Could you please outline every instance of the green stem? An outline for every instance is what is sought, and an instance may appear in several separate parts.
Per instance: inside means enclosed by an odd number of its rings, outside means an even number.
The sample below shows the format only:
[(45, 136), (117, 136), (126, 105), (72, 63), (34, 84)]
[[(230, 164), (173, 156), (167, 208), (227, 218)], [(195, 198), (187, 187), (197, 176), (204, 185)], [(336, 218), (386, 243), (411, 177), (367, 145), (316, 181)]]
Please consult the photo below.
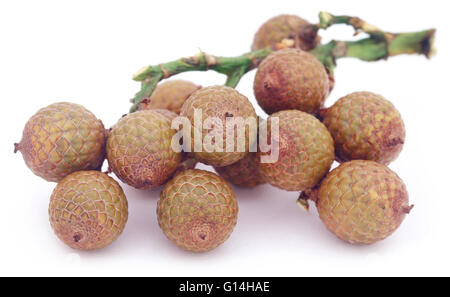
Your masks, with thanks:
[[(334, 16), (328, 13), (323, 12), (319, 14), (320, 23), (316, 26), (324, 30), (334, 24), (347, 24), (353, 26), (357, 32), (366, 32), (370, 37), (356, 41), (333, 41), (317, 47), (310, 52), (320, 61), (324, 64), (330, 74), (333, 74), (337, 59), (348, 57), (357, 58), (364, 61), (375, 61), (402, 54), (422, 54), (428, 57), (433, 53), (434, 29), (408, 33), (388, 33), (377, 28), (356, 17), (342, 16)], [(133, 105), (129, 112), (135, 112), (142, 99), (150, 97), (159, 81), (180, 73), (191, 71), (205, 71), (212, 70), (227, 76), (226, 85), (234, 88), (245, 74), (258, 66), (262, 60), (274, 51), (271, 47), (234, 57), (219, 57), (207, 54), (202, 52), (195, 56), (180, 59), (166, 63), (145, 67), (133, 76), (134, 80), (142, 82), (141, 89), (132, 100)], [(281, 44), (289, 45), (288, 39)]]
[(138, 105), (143, 98), (148, 98), (152, 94), (154, 89), (159, 81), (180, 73), (191, 71), (205, 71), (212, 70), (227, 75), (226, 85), (235, 88), (244, 74), (257, 67), (263, 59), (273, 52), (268, 48), (245, 54), (241, 56), (233, 57), (217, 57), (202, 52), (195, 56), (180, 59), (170, 62), (162, 64), (149, 66), (142, 69), (132, 77), (134, 80), (142, 82), (141, 91), (134, 96), (131, 112), (135, 111)]

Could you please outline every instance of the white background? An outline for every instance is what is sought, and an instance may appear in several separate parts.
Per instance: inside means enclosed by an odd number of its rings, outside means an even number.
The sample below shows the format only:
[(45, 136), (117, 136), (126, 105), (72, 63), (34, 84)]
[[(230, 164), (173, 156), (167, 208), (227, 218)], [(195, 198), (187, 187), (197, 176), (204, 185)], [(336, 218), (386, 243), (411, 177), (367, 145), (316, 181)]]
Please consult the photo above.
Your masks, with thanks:
[[(450, 49), (448, 16), (445, 1), (377, 1), (373, 2), (359, 1), (166, 1), (2, 1), (0, 5), (0, 45), (1, 155), (0, 240), (0, 275), (135, 275), (158, 276), (273, 276), (354, 275), (450, 275), (450, 222), (448, 114), (450, 110), (448, 73)], [(139, 88), (139, 84), (131, 80), (132, 74), (147, 64), (155, 64), (194, 54), (201, 50), (215, 55), (234, 56), (248, 51), (257, 28), (270, 17), (283, 13), (297, 14), (315, 23), (320, 9), (336, 14), (356, 15), (386, 30), (395, 32), (421, 30), (434, 27), (438, 29), (436, 44), (438, 55), (430, 60), (417, 56), (403, 56), (375, 63), (367, 63), (351, 59), (340, 60), (336, 72), (336, 86), (326, 105), (351, 92), (365, 90), (380, 93), (393, 102), (402, 114), (407, 130), (406, 143), (399, 159), (390, 166), (404, 179), (410, 194), (410, 200), (416, 207), (393, 236), (372, 246), (353, 246), (339, 240), (326, 230), (313, 207), (308, 214), (295, 204), (298, 193), (282, 191), (267, 185), (250, 190), (236, 189), (240, 210), (238, 224), (230, 239), (214, 251), (202, 254), (184, 252), (167, 240), (157, 225), (155, 209), (159, 191), (139, 191), (123, 185), (129, 201), (129, 220), (124, 232), (115, 243), (102, 250), (91, 252), (79, 252), (70, 249), (57, 239), (50, 227), (47, 213), (49, 197), (55, 185), (33, 175), (26, 167), (20, 154), (13, 155), (13, 143), (19, 141), (26, 121), (40, 108), (59, 101), (69, 101), (81, 104), (96, 114), (109, 128), (130, 108), (129, 100)], [(224, 77), (213, 72), (203, 73), (196, 72), (179, 75), (204, 86), (224, 83)], [(322, 34), (324, 40), (352, 38), (352, 30), (344, 26), (337, 26)], [(254, 72), (244, 77), (237, 89), (255, 103), (252, 88)]]

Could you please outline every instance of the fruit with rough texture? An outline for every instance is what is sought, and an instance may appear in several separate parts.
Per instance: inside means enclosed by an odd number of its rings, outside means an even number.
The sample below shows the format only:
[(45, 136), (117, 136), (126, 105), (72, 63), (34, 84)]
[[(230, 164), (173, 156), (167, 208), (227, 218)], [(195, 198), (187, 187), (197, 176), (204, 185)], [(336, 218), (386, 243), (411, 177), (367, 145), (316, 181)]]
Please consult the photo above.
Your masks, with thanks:
[(163, 184), (170, 178), (177, 168), (181, 159), (181, 153), (174, 151), (171, 145), (172, 138), (176, 133), (175, 129), (171, 129), (171, 122), (164, 114), (150, 110), (143, 110), (128, 115), (120, 119), (118, 123), (113, 127), (109, 135), (107, 143), (107, 157), (110, 168), (117, 176), (121, 180), (129, 185), (139, 189), (155, 188)]
[(53, 192), (50, 199), (49, 211), (50, 223), (56, 235), (66, 244), (72, 248), (82, 250), (90, 250), (103, 248), (113, 242), (124, 231), (128, 216), (128, 205), (127, 200), (121, 187), (115, 180), (104, 173), (97, 171), (79, 171), (69, 175), (59, 182)]
[(330, 172), (310, 198), (316, 202), (317, 209), (321, 219), (329, 230), (341, 239), (354, 244), (371, 244), (384, 239), (392, 234), (400, 225), (413, 206), (409, 205), (408, 195), (405, 184), (394, 172), (384, 165), (371, 161), (359, 160), (342, 163), (339, 167)]
[(167, 109), (151, 109), (151, 110), (160, 114), (164, 116), (171, 122), (178, 116), (178, 114), (174, 112)]
[(139, 105), (138, 110), (155, 109), (167, 109), (178, 114), (180, 111), (182, 106), (189, 96), (196, 91), (202, 87), (191, 82), (183, 80), (170, 80), (165, 82), (158, 85), (155, 89), (150, 98), (143, 99)]
[[(296, 110), (287, 110), (272, 114), (268, 119), (267, 126), (267, 138), (271, 146), (278, 147), (278, 158), (271, 163), (260, 163), (260, 169), (266, 181), (271, 184), (282, 189), (290, 191), (301, 191), (309, 189), (315, 186), (328, 172), (334, 160), (334, 146), (332, 137), (324, 125), (312, 115)], [(279, 133), (278, 138), (272, 135), (272, 121), (278, 117), (279, 125)], [(274, 154), (273, 150), (266, 152), (260, 152), (259, 155), (264, 156)]]
[(254, 82), (254, 93), (258, 103), (265, 112), (269, 114), (283, 110), (295, 109), (314, 114), (322, 107), (330, 88), (328, 75), (324, 67), (312, 54), (296, 49), (284, 49), (271, 54), (262, 62), (257, 71)]
[(367, 160), (372, 160), (386, 165), (396, 159), (402, 150), (405, 139), (405, 128), (400, 114), (391, 102), (379, 95), (368, 92), (356, 92), (339, 99), (335, 104), (323, 112), (323, 123), (326, 125), (334, 139), (335, 145), (336, 159), (341, 162), (358, 159)]
[(316, 47), (320, 41), (320, 38), (317, 34), (317, 29), (307, 21), (302, 18), (295, 15), (280, 15), (270, 19), (260, 27), (254, 37), (253, 43), (251, 47), (252, 51), (265, 48), (266, 47), (271, 47), (276, 49), (278, 44), (282, 43), (284, 39), (289, 39), (293, 41), (293, 46), (303, 50), (308, 51)]
[(238, 208), (237, 200), (230, 186), (221, 178), (214, 173), (202, 170), (193, 169), (184, 171), (178, 174), (166, 184), (160, 196), (157, 206), (157, 214), (159, 226), (168, 238), (178, 246), (186, 250), (196, 252), (202, 252), (212, 250), (227, 240), (231, 234), (237, 222)]
[[(236, 162), (245, 157), (249, 150), (249, 144), (253, 143), (257, 136), (257, 117), (254, 108), (247, 98), (234, 89), (226, 86), (212, 86), (203, 88), (191, 95), (183, 106), (180, 115), (188, 118), (191, 124), (191, 129), (183, 129), (183, 139), (190, 137), (191, 143), (190, 147), (196, 159), (206, 164), (214, 166), (226, 166)], [(244, 121), (253, 120), (255, 125), (252, 130), (249, 125), (235, 125), (234, 130), (226, 129), (227, 124), (227, 119), (232, 120), (240, 119)], [(200, 132), (202, 142), (199, 150), (195, 146), (195, 129), (199, 129), (196, 123), (201, 122), (203, 128)], [(195, 120), (195, 110), (201, 111), (201, 118)], [(210, 128), (208, 129), (206, 119), (212, 120)], [(228, 130), (234, 131), (233, 136), (227, 137)], [(231, 150), (227, 151), (227, 140)], [(242, 148), (238, 146), (240, 143), (246, 146)]]
[(260, 171), (259, 162), (259, 157), (256, 152), (251, 152), (242, 159), (230, 165), (222, 167), (215, 167), (216, 172), (223, 178), (230, 183), (237, 186), (244, 187), (254, 187), (258, 185), (266, 183), (262, 174)]
[(92, 113), (80, 105), (66, 102), (52, 104), (41, 109), (29, 119), (24, 129), (22, 139), (19, 144), (15, 144), (15, 152), (20, 151), (24, 159), (27, 166), (31, 169), (33, 173), (49, 181), (57, 182), (72, 172), (83, 170), (100, 169), (103, 163), (105, 155), (106, 131), (101, 121), (95, 117)]

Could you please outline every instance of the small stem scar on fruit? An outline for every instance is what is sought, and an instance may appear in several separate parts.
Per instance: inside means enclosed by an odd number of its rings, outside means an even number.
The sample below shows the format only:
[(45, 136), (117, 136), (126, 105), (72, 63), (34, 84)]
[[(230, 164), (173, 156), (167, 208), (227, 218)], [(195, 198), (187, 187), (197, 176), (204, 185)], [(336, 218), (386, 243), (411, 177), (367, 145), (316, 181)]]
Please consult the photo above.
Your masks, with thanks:
[[(358, 17), (342, 16), (337, 16), (324, 12), (319, 13), (319, 23), (315, 26), (319, 29), (326, 29), (335, 24), (346, 24), (352, 26), (355, 30), (355, 35), (361, 32), (367, 33), (368, 37), (357, 41), (341, 41), (333, 40), (310, 51), (326, 68), (329, 73), (333, 74), (337, 59), (348, 57), (357, 58), (364, 61), (376, 61), (403, 54), (422, 54), (429, 58), (433, 55), (435, 51), (433, 46), (436, 29), (432, 29), (407, 33), (389, 33), (369, 24)], [(272, 48), (267, 48), (250, 52), (240, 56), (232, 57), (219, 57), (201, 52), (197, 55), (191, 57), (183, 58), (166, 63), (144, 67), (133, 76), (134, 81), (141, 81), (141, 89), (132, 100), (133, 105), (129, 112), (135, 112), (142, 99), (149, 98), (160, 81), (180, 73), (191, 71), (206, 71), (211, 70), (227, 75), (226, 85), (235, 88), (242, 77), (248, 72), (258, 67), (262, 60), (276, 50), (293, 46), (293, 40), (286, 39)]]

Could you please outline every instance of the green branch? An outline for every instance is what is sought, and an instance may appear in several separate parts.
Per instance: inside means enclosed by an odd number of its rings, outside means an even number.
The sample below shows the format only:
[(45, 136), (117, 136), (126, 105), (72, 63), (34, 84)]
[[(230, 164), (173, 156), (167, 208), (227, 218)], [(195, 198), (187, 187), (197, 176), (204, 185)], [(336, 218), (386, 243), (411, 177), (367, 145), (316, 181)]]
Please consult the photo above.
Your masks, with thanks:
[[(364, 61), (375, 61), (402, 54), (422, 54), (429, 58), (434, 50), (433, 45), (435, 29), (408, 33), (388, 33), (377, 28), (356, 17), (342, 16), (334, 16), (328, 13), (322, 12), (318, 15), (320, 20), (317, 28), (325, 29), (335, 24), (347, 24), (353, 26), (356, 32), (366, 32), (370, 37), (356, 41), (334, 41), (321, 45), (310, 51), (327, 69), (329, 73), (333, 74), (337, 59), (348, 57), (357, 58)], [(226, 85), (234, 88), (245, 74), (258, 66), (262, 60), (274, 51), (271, 47), (234, 57), (219, 57), (207, 54), (202, 52), (195, 56), (180, 59), (166, 63), (145, 67), (133, 76), (134, 80), (142, 82), (141, 89), (132, 100), (133, 105), (129, 111), (134, 112), (142, 99), (150, 97), (159, 81), (177, 74), (190, 71), (205, 71), (212, 70), (227, 76)], [(276, 47), (277, 49), (292, 46), (291, 40), (284, 40)]]

